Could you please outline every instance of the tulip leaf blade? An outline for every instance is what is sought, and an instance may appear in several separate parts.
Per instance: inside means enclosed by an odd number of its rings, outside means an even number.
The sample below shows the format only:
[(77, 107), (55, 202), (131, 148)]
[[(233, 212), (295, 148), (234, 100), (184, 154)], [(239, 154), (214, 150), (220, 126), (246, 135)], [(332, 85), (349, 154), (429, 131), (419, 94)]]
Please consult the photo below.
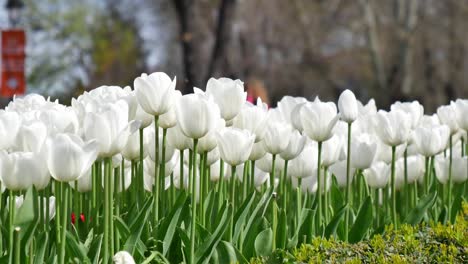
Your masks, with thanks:
[(217, 251), (217, 261), (213, 263), (238, 263), (243, 264), (248, 262), (242, 254), (230, 243), (226, 241), (220, 241), (217, 248), (216, 253)]
[(241, 206), (234, 217), (235, 224), (234, 229), (233, 241), (237, 241), (248, 215), (251, 205), (252, 205), (255, 198), (255, 193), (252, 193), (249, 200), (248, 198)]
[(114, 220), (115, 228), (119, 231), (119, 235), (122, 240), (125, 241), (129, 236), (131, 232), (129, 228), (123, 220), (118, 216), (114, 216)]
[(437, 192), (433, 192), (431, 193), (426, 195), (422, 197), (418, 203), (410, 212), (407, 216), (404, 222), (413, 225), (419, 224), (423, 218), (427, 210), (433, 206), (437, 198)]
[[(273, 189), (274, 188), (270, 187), (261, 198), (257, 205), (252, 212), (242, 233), (245, 235), (246, 234), (251, 234), (252, 225), (254, 221), (259, 219), (262, 218), (258, 216), (259, 211), (263, 208), (264, 208), (264, 210), (261, 215), (262, 217), (265, 213), (265, 211), (268, 206), (270, 200), (271, 200), (273, 193)], [(244, 242), (244, 247), (242, 248), (246, 248)]]
[(308, 219), (309, 215), (313, 215), (314, 214), (313, 210), (309, 209), (306, 209), (302, 210), (299, 220), (298, 227), (297, 225), (295, 233), (291, 239), (289, 239), (287, 247), (290, 248), (296, 247), (296, 246), (298, 242), (300, 231), (303, 230), (303, 226), (307, 219)]
[(14, 222), (14, 226), (20, 226), (22, 230), (27, 225), (34, 221), (37, 217), (36, 213), (38, 209), (35, 205), (34, 200), (38, 200), (37, 192), (36, 192), (34, 187), (32, 187), (27, 190), (23, 203), (16, 213), (15, 216)]
[(81, 242), (77, 241), (74, 235), (68, 231), (66, 233), (66, 242), (67, 252), (71, 252), (73, 256), (74, 256), (84, 263), (91, 263), (90, 259), (88, 258), (87, 253), (88, 253), (85, 247)]
[(454, 186), (454, 197), (452, 205), (452, 209), (450, 213), (450, 221), (451, 223), (455, 223), (455, 221), (456, 217), (462, 206), (463, 198), (464, 184), (458, 184)]
[(163, 241), (163, 248), (162, 252), (165, 257), (172, 243), (173, 237), (176, 232), (176, 228), (180, 222), (183, 218), (184, 212), (189, 212), (188, 207), (190, 201), (185, 194), (181, 194), (178, 198), (171, 211), (168, 216), (164, 218), (158, 228), (159, 232), (156, 234), (159, 241)]
[(45, 253), (48, 242), (49, 237), (47, 232), (45, 232), (39, 237), (41, 238), (37, 241), (40, 241), (39, 246), (36, 252), (35, 251), (34, 263), (36, 264), (40, 264), (45, 263), (44, 257), (45, 259)]
[(153, 201), (152, 199), (148, 199), (147, 201), (142, 208), (142, 209), (136, 219), (130, 227), (131, 234), (130, 235), (127, 239), (124, 245), (124, 250), (128, 252), (132, 255), (134, 254), (134, 251), (140, 238), (142, 232), (146, 222), (150, 214), (150, 209)]
[(286, 245), (287, 239), (287, 234), (288, 230), (287, 219), (286, 211), (284, 209), (280, 209), (279, 212), (278, 222), (277, 231), (277, 235), (276, 244), (278, 248), (284, 249)]
[(364, 237), (366, 233), (371, 226), (373, 221), (373, 214), (372, 201), (370, 196), (368, 196), (361, 205), (358, 214), (354, 223), (349, 232), (348, 238), (350, 243), (355, 243), (361, 241)]
[(233, 210), (230, 204), (226, 204), (223, 208), (221, 212), (222, 216), (219, 224), (213, 233), (208, 237), (204, 241), (198, 248), (195, 254), (195, 262), (198, 263), (205, 259), (209, 259), (211, 255), (216, 248), (219, 242), (221, 241), (222, 237), (227, 229), (229, 221), (231, 220), (231, 215)]
[(272, 229), (271, 228), (267, 228), (259, 233), (256, 237), (255, 242), (255, 252), (257, 256), (268, 256), (272, 253), (273, 233)]
[(335, 234), (338, 227), (345, 214), (346, 210), (348, 210), (348, 206), (345, 205), (341, 207), (327, 226), (326, 225), (325, 232), (325, 238), (328, 238), (334, 234)]

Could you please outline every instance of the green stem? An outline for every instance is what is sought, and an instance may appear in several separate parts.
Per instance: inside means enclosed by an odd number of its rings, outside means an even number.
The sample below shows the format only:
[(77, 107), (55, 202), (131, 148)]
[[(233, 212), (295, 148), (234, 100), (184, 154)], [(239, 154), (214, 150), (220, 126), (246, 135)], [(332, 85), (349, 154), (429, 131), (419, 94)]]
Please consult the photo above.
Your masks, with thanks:
[(162, 175), (159, 175), (159, 121), (159, 116), (155, 116), (154, 118), (155, 140), (155, 164), (153, 192), (153, 226), (156, 226), (157, 222), (159, 218), (159, 201), (160, 181), (159, 177)]
[(345, 196), (346, 202), (348, 207), (345, 212), (345, 223), (344, 221), (345, 226), (344, 231), (345, 229), (344, 235), (345, 233), (345, 241), (348, 241), (349, 212), (351, 205), (350, 195), (351, 191), (350, 167), (351, 151), (350, 152), (351, 145), (351, 139), (352, 123), (348, 123), (347, 145), (347, 157), (346, 166), (347, 164), (346, 171), (346, 185)]
[(449, 163), (448, 190), (448, 218), (450, 221), (451, 217), (452, 199), (452, 190), (453, 186), (452, 179), (452, 155), (453, 157), (452, 148), (453, 150), (452, 141), (452, 136), (450, 136), (449, 143), (450, 152)]
[(220, 177), (218, 183), (218, 210), (221, 208), (224, 194), (224, 162), (221, 158), (220, 163)]
[(14, 227), (15, 209), (16, 209), (15, 204), (16, 204), (14, 192), (13, 190), (9, 190), (9, 252), (11, 256), (13, 256), (14, 240)]
[(109, 232), (110, 220), (109, 214), (110, 216), (110, 201), (109, 197), (110, 187), (110, 173), (108, 164), (109, 162), (109, 157), (104, 160), (104, 214), (104, 248), (103, 263), (107, 263), (109, 259), (109, 245), (110, 241), (109, 236), (110, 236)]
[(397, 222), (396, 202), (396, 191), (395, 172), (395, 162), (396, 162), (395, 158), (396, 146), (392, 146), (392, 154), (391, 173), (391, 186), (392, 206), (392, 221), (395, 229), (398, 229)]
[(429, 177), (430, 173), (429, 162), (430, 158), (429, 157), (425, 157), (425, 169), (424, 180), (424, 194), (428, 194), (429, 190)]
[(196, 181), (195, 177), (196, 173), (196, 156), (197, 151), (198, 139), (194, 139), (193, 142), (193, 155), (192, 168), (190, 178), (191, 178), (190, 183), (191, 181), (191, 206), (192, 212), (191, 219), (191, 223), (190, 228), (191, 226), (190, 239), (190, 264), (194, 264), (195, 262), (195, 242), (196, 236), (195, 238), (196, 226), (196, 207), (197, 209), (196, 200), (196, 185), (195, 181)]
[(405, 216), (408, 212), (409, 214), (409, 204), (410, 200), (409, 193), (408, 176), (407, 159), (407, 147), (404, 152), (404, 189), (405, 197), (404, 195), (405, 203), (405, 207), (404, 214)]
[(298, 185), (296, 189), (296, 201), (297, 199), (296, 208), (296, 218), (295, 225), (296, 229), (299, 228), (300, 216), (301, 216), (302, 204), (302, 188), (301, 186), (302, 182), (302, 178), (298, 178), (297, 181), (298, 181)]
[[(234, 166), (231, 166), (231, 180), (230, 178), (231, 184), (231, 192), (230, 194), (231, 198), (231, 202), (233, 210), (235, 211), (235, 184), (236, 170), (236, 166), (232, 165)], [(228, 236), (228, 240), (229, 242), (233, 242), (232, 240), (233, 236), (234, 222), (234, 214), (231, 214), (231, 220), (229, 225)]]
[[(140, 128), (139, 131), (139, 142), (140, 146), (139, 153), (139, 165), (138, 163), (139, 168), (139, 172), (137, 176), (135, 176), (139, 179), (136, 181), (138, 194), (138, 200), (142, 198), (143, 198), (144, 192), (144, 128)], [(139, 201), (138, 204), (139, 206)]]
[(380, 225), (380, 215), (379, 211), (380, 207), (379, 203), (380, 195), (380, 189), (375, 189), (374, 192), (374, 197), (375, 195), (374, 201), (375, 207), (376, 223), (375, 228), (378, 228)]
[(316, 194), (318, 197), (318, 218), (317, 225), (318, 229), (316, 230), (319, 230), (322, 224), (323, 213), (322, 204), (322, 190), (321, 171), (321, 162), (322, 142), (318, 142), (318, 150), (317, 169), (317, 189)]
[(45, 188), (45, 196), (46, 200), (45, 205), (45, 231), (47, 232), (49, 231), (50, 213), (49, 214), (50, 208), (50, 188), (49, 186)]
[(200, 154), (200, 169), (199, 188), (199, 207), (200, 209), (198, 213), (198, 218), (202, 226), (204, 226), (204, 219), (203, 215), (204, 209), (204, 197), (205, 189), (204, 191), (205, 186), (204, 182), (205, 160), (205, 156), (204, 154)]
[(180, 173), (179, 178), (179, 190), (181, 191), (183, 190), (184, 172), (184, 150), (179, 150), (180, 154), (179, 156), (180, 162), (179, 160), (180, 164), (179, 173)]
[(250, 180), (250, 184), (249, 189), (254, 189), (255, 187), (255, 160), (251, 160), (251, 165), (250, 169), (251, 171)]
[(61, 234), (60, 255), (59, 253), (60, 258), (59, 262), (60, 264), (64, 264), (65, 262), (65, 258), (66, 250), (65, 252), (66, 238), (67, 226), (69, 218), (68, 207), (68, 199), (69, 195), (68, 193), (69, 191), (68, 184), (62, 181), (61, 185), (63, 194), (62, 198), (64, 199), (60, 201), (62, 204), (62, 219)]
[(40, 195), (38, 195), (39, 203), (39, 220), (40, 224), (39, 224), (43, 231), (45, 231), (45, 227), (44, 212), (45, 214), (44, 210), (45, 206), (44, 201), (44, 192), (42, 189), (40, 192)]
[[(14, 263), (16, 264), (20, 264), (21, 262), (21, 248), (20, 233), (21, 229), (20, 227), (16, 227), (15, 229), (14, 227)], [(31, 255), (33, 255), (32, 253)]]
[(248, 162), (246, 162), (244, 163), (243, 172), (242, 189), (242, 198), (243, 202), (245, 200), (247, 196), (248, 180), (247, 174), (248, 170)]
[(288, 160), (285, 160), (284, 163), (284, 167), (282, 181), (281, 199), (282, 203), (282, 209), (285, 210), (286, 210), (287, 205), (286, 200), (287, 202), (286, 195), (287, 197), (286, 190), (286, 185), (288, 169)]
[(275, 168), (276, 154), (272, 154), (272, 164), (270, 176), (270, 187), (274, 189), (275, 175)]
[(278, 224), (278, 220), (277, 211), (278, 211), (277, 204), (277, 197), (275, 194), (273, 197), (273, 204), (272, 202), (273, 212), (272, 227), (273, 231), (272, 246), (272, 251), (275, 251), (276, 247), (277, 229)]

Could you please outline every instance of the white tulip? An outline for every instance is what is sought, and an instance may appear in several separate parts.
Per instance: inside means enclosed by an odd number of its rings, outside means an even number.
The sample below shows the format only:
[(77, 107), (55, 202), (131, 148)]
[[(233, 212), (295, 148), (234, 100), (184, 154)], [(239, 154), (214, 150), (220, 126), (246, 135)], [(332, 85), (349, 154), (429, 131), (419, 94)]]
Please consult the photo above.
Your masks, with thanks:
[(291, 125), (287, 123), (281, 122), (270, 121), (268, 123), (264, 139), (263, 138), (265, 148), (268, 153), (274, 154), (278, 154), (286, 150), (288, 146), (291, 135), (293, 133), (293, 129)]
[(354, 122), (358, 117), (358, 104), (355, 96), (353, 92), (347, 89), (347, 90), (343, 91), (339, 97), (338, 102), (338, 107), (340, 115), (341, 120), (346, 121), (344, 122), (350, 123)]
[(135, 79), (134, 82), (135, 93), (139, 104), (148, 114), (155, 116), (159, 116), (168, 112), (171, 107), (173, 107), (174, 101), (176, 78), (173, 80), (166, 74), (162, 72), (156, 72), (149, 75), (143, 74)]
[(125, 146), (130, 135), (139, 129), (140, 122), (135, 120), (128, 122), (128, 105), (122, 100), (104, 105), (96, 112), (87, 113), (84, 119), (84, 136), (86, 140), (96, 139), (99, 144), (99, 153), (100, 157), (111, 157), (121, 151)]
[(307, 101), (304, 97), (300, 97), (284, 96), (277, 104), (277, 108), (281, 114), (283, 120), (291, 124), (292, 122), (292, 112), (297, 105), (307, 102)]
[(398, 109), (393, 111), (388, 112), (381, 110), (377, 113), (375, 130), (376, 128), (377, 134), (384, 143), (390, 146), (397, 146), (407, 142), (410, 135), (410, 128), (411, 122), (408, 114)]
[(236, 128), (222, 128), (217, 134), (217, 139), (220, 156), (224, 161), (232, 166), (236, 166), (241, 164), (245, 162), (248, 158), (252, 149), (255, 140), (255, 136), (247, 130), (243, 130)]
[(112, 259), (115, 264), (135, 264), (135, 262), (133, 258), (128, 252), (124, 251), (119, 251), (114, 255)]
[(211, 131), (215, 129), (218, 123), (220, 116), (219, 108), (214, 102), (203, 96), (195, 94), (189, 94), (183, 96), (177, 101), (175, 107), (178, 125), (185, 136), (193, 139), (197, 139), (201, 138)]
[(62, 182), (69, 182), (77, 179), (87, 172), (97, 158), (98, 148), (98, 143), (94, 140), (85, 142), (80, 138), (72, 134), (58, 134), (46, 141), (46, 157), (47, 163), (51, 176), (56, 180)]
[(222, 78), (216, 79), (211, 77), (208, 81), (206, 89), (206, 94), (213, 96), (216, 103), (219, 107), (221, 112), (221, 117), (226, 121), (232, 120), (233, 118), (237, 116), (243, 104), (245, 103), (247, 94), (244, 91), (243, 81), (238, 80), (234, 80), (227, 78)]
[(398, 109), (402, 111), (407, 113), (409, 116), (411, 129), (413, 129), (417, 127), (420, 122), (421, 119), (424, 113), (424, 108), (418, 101), (415, 101), (411, 102), (407, 102), (401, 103), (403, 102), (397, 102), (391, 105), (391, 111), (397, 110)]
[(288, 170), (288, 175), (292, 177), (299, 178), (304, 178), (310, 176), (314, 173), (316, 173), (317, 167), (317, 163), (315, 162), (317, 158), (317, 146), (314, 144), (307, 144), (304, 148), (302, 152), (295, 158), (289, 161)]
[(260, 98), (257, 101), (257, 105), (253, 105), (248, 102), (244, 104), (239, 113), (233, 121), (233, 126), (236, 127), (249, 130), (251, 133), (255, 134), (256, 138), (255, 141), (258, 142), (262, 140), (264, 136), (266, 130), (266, 126), (268, 118), (268, 106), (264, 103), (263, 103)]
[(387, 184), (389, 180), (390, 176), (390, 166), (384, 162), (380, 161), (373, 163), (371, 167), (364, 170), (363, 173), (367, 183), (370, 187), (375, 189), (384, 188)]
[[(335, 177), (337, 181), (339, 187), (346, 187), (347, 175), (346, 176), (347, 168), (347, 164), (346, 160), (342, 160), (342, 161), (337, 162), (330, 166), (329, 168), (329, 172), (333, 174)], [(350, 183), (352, 182), (354, 177), (355, 170), (356, 169), (351, 167), (350, 170)]]
[(20, 128), (21, 122), (21, 118), (19, 114), (15, 112), (8, 112), (4, 110), (0, 110), (0, 149), (8, 149), (14, 146), (18, 132)]
[(374, 160), (376, 155), (377, 149), (378, 144), (375, 138), (368, 134), (361, 134), (353, 138), (351, 142), (351, 166), (357, 169), (366, 169), (370, 167)]
[(437, 112), (437, 116), (438, 116), (441, 123), (447, 125), (450, 129), (451, 135), (455, 134), (459, 129), (458, 123), (457, 120), (458, 113), (455, 103), (451, 102), (450, 105), (446, 105), (438, 107)]
[(304, 105), (300, 110), (301, 122), (304, 129), (305, 134), (310, 138), (318, 142), (324, 142), (332, 137), (332, 131), (337, 122), (339, 118), (335, 104), (331, 102), (321, 102), (318, 98), (313, 102), (309, 102)]
[(415, 129), (413, 136), (413, 141), (416, 148), (420, 154), (426, 157), (430, 157), (435, 155), (439, 153), (445, 149), (449, 141), (450, 133), (450, 128), (445, 125), (439, 125), (431, 127), (419, 127)]
[(307, 138), (299, 133), (299, 131), (295, 130), (294, 130), (291, 135), (289, 139), (289, 142), (287, 146), (280, 154), (281, 158), (284, 160), (291, 160), (298, 156), (302, 151), (306, 143)]

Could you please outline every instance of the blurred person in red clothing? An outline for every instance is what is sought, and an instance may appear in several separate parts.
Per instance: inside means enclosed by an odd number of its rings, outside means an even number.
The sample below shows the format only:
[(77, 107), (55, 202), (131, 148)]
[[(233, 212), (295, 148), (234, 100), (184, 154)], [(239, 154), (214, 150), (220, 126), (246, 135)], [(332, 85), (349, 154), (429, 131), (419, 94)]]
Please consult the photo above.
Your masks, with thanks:
[(263, 82), (257, 79), (253, 78), (249, 78), (244, 84), (244, 88), (247, 93), (247, 101), (251, 102), (252, 104), (256, 104), (257, 100), (257, 98), (261, 98), (262, 102), (266, 103), (269, 107), (270, 105), (270, 101), (268, 97), (268, 94)]

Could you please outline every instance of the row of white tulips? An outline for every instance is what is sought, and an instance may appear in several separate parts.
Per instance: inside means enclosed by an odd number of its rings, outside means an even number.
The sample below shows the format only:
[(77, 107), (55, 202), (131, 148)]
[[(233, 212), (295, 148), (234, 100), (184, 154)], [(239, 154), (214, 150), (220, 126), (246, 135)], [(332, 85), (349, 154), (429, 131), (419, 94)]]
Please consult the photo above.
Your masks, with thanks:
[[(337, 102), (323, 102), (317, 97), (312, 101), (302, 97), (285, 96), (278, 103), (276, 108), (270, 108), (259, 99), (255, 105), (247, 102), (242, 81), (223, 78), (209, 80), (205, 91), (195, 88), (192, 94), (182, 95), (176, 88), (176, 79), (172, 79), (164, 73), (158, 72), (136, 78), (132, 87), (101, 86), (72, 100), (71, 106), (66, 106), (36, 94), (14, 99), (0, 114), (0, 180), (2, 194), (5, 189), (10, 191), (8, 208), (11, 215), (15, 209), (13, 200), (32, 186), (44, 197), (57, 196), (57, 242), (58, 263), (66, 263), (65, 243), (71, 193), (84, 193), (90, 193), (90, 208), (98, 205), (104, 199), (104, 214), (100, 224), (104, 226), (104, 262), (117, 251), (113, 233), (113, 217), (118, 201), (113, 192), (140, 196), (131, 200), (141, 204), (145, 196), (152, 196), (152, 218), (155, 223), (162, 218), (161, 211), (171, 205), (160, 205), (164, 200), (174, 204), (179, 190), (186, 189), (200, 205), (191, 207), (192, 220), (198, 219), (204, 226), (205, 217), (198, 218), (207, 207), (203, 204), (210, 188), (217, 191), (220, 201), (227, 199), (233, 208), (239, 208), (237, 194), (243, 202), (252, 188), (262, 193), (270, 186), (274, 186), (283, 210), (287, 210), (287, 199), (283, 198), (293, 191), (303, 197), (308, 193), (318, 199), (316, 226), (320, 226), (330, 221), (328, 192), (335, 178), (345, 194), (345, 203), (352, 204), (356, 191), (362, 196), (374, 189), (376, 202), (389, 207), (393, 225), (397, 227), (397, 190), (405, 194), (406, 210), (414, 206), (418, 197), (413, 195), (414, 188), (429, 192), (430, 179), (435, 177), (446, 189), (444, 194), (450, 218), (453, 185), (466, 182), (468, 177), (468, 159), (465, 154), (468, 128), (468, 100), (460, 99), (438, 108), (435, 114), (427, 115), (419, 102), (395, 102), (389, 111), (378, 110), (373, 99), (363, 105), (350, 90), (343, 91)], [(189, 263), (195, 263), (195, 225), (191, 225)], [(10, 253), (14, 245), (12, 222), (10, 217), (9, 245), (5, 252)], [(45, 204), (40, 213), (54, 215)], [(344, 224), (347, 231), (350, 216), (347, 210)], [(289, 210), (299, 218), (301, 208)], [(233, 218), (227, 232), (233, 232)], [(74, 188), (71, 192), (65, 183)]]

